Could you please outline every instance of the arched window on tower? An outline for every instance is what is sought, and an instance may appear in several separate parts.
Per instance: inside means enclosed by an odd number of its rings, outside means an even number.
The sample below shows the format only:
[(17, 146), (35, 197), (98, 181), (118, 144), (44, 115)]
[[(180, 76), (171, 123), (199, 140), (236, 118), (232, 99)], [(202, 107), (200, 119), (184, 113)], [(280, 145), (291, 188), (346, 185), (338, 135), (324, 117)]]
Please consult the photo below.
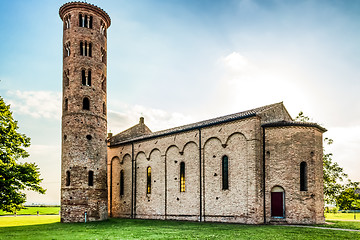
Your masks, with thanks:
[(106, 64), (106, 52), (104, 48), (101, 48), (101, 61)]
[(223, 190), (227, 190), (229, 188), (228, 181), (228, 158), (226, 155), (222, 157), (222, 188)]
[(64, 22), (64, 30), (67, 29), (71, 28), (70, 27), (70, 16), (71, 18), (70, 14), (66, 16), (65, 15)]
[(105, 23), (101, 20), (100, 27), (100, 33), (105, 36), (106, 36), (106, 27)]
[(105, 79), (104, 75), (102, 75), (102, 89), (105, 93), (106, 91), (106, 77)]
[(124, 194), (124, 170), (121, 170), (120, 173), (120, 196), (123, 196)]
[(185, 164), (186, 163), (182, 162), (180, 164), (180, 192), (185, 192)]
[(70, 171), (66, 171), (66, 186), (70, 186)]
[(94, 172), (93, 171), (89, 171), (88, 174), (88, 186), (93, 186), (94, 178)]
[(307, 163), (305, 162), (301, 162), (300, 165), (300, 191), (306, 191), (308, 190), (307, 181)]
[(87, 86), (91, 86), (91, 82), (92, 78), (91, 74), (91, 70), (88, 70), (87, 74), (86, 76), (86, 71), (83, 69), (81, 72), (81, 79), (82, 85)]
[(87, 83), (86, 85), (89, 86), (91, 86), (91, 70), (88, 70)]
[(106, 105), (104, 101), (103, 106), (103, 114), (106, 115)]
[(82, 14), (79, 14), (79, 27), (84, 27), (84, 19)]
[(66, 42), (64, 45), (64, 57), (70, 56), (71, 52), (70, 49), (71, 51), (70, 46), (70, 42)]
[(93, 17), (91, 15), (89, 18), (89, 22), (88, 26), (91, 30), (92, 28)]
[(84, 45), (82, 41), (80, 43), (80, 55), (83, 56), (84, 56)]
[(63, 75), (64, 73), (64, 84), (65, 86), (69, 86), (69, 70), (67, 69), (68, 70), (64, 71)]
[(65, 98), (64, 107), (64, 111), (68, 111), (68, 100), (69, 99)]
[(90, 110), (90, 102), (89, 98), (85, 97), (83, 100), (83, 110)]
[(151, 194), (151, 167), (148, 167), (147, 170), (147, 189), (146, 193), (149, 194)]
[(88, 46), (88, 56), (91, 57), (92, 57), (92, 43), (89, 43)]

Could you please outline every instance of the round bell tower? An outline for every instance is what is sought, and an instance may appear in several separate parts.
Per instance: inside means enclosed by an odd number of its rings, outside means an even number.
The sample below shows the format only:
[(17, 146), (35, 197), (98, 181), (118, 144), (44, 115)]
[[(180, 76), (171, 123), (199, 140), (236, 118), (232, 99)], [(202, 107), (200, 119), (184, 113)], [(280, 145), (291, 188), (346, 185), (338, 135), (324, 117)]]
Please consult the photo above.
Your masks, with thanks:
[(69, 2), (60, 7), (59, 13), (63, 23), (63, 93), (62, 116), (62, 142), (61, 187), (61, 222), (79, 222), (103, 220), (108, 218), (107, 199), (107, 148), (106, 144), (107, 124), (106, 98), (107, 46), (107, 29), (111, 23), (109, 15), (102, 9), (94, 5), (82, 2)]

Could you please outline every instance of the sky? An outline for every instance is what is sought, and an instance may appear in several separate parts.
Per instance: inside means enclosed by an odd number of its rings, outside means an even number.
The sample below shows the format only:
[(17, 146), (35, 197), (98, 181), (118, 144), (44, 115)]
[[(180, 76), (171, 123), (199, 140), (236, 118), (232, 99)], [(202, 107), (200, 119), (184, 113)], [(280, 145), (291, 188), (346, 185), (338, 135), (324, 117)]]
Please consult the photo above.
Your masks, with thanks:
[[(110, 15), (112, 22), (108, 30), (107, 73), (108, 131), (116, 134), (138, 123), (140, 116), (145, 117), (145, 123), (152, 131), (156, 131), (283, 101), (293, 118), (301, 111), (313, 121), (329, 130), (323, 136), (334, 139), (334, 144), (325, 147), (353, 181), (360, 181), (360, 96), (360, 0), (310, 0), (306, 1), (270, 0), (264, 1), (242, 0), (136, 0), (93, 0), (87, 1), (102, 8)], [(54, 0), (13, 0), (0, 2), (0, 95), (11, 108), (14, 117), (19, 123), (20, 131), (31, 138), (30, 157), (24, 160), (38, 164), (47, 193), (43, 195), (28, 192), (28, 203), (60, 204), (61, 124), (62, 68), (62, 22), (57, 11), (66, 1)]]

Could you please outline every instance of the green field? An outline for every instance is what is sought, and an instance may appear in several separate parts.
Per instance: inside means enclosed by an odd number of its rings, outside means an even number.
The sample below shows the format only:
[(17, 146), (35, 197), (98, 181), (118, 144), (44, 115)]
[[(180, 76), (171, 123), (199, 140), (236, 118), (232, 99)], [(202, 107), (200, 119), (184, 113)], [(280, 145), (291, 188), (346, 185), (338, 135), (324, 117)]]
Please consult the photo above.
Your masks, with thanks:
[(354, 213), (325, 213), (325, 217), (326, 219), (339, 220), (360, 220), (360, 213), (355, 213), (355, 218), (357, 219), (354, 219)]
[[(24, 207), (26, 208), (16, 212), (17, 215), (37, 215), (38, 210), (39, 212), (39, 214), (42, 215), (58, 215), (59, 213), (60, 207), (54, 206), (43, 206), (45, 207), (37, 206), (31, 206), (27, 207)], [(0, 216), (7, 215), (14, 215), (14, 213), (6, 212), (0, 210)]]
[[(247, 225), (235, 224), (213, 223), (206, 223), (171, 221), (128, 219), (112, 219), (102, 222), (80, 223), (71, 223), (63, 224), (59, 223), (59, 216), (8, 216), (4, 217), (0, 217), (0, 239), (105, 239), (265, 239), (269, 240), (274, 239), (354, 239), (360, 239), (360, 232), (354, 232), (297, 227), (265, 225)], [(360, 222), (354, 222), (353, 228), (360, 229)], [(344, 221), (343, 227), (349, 227), (352, 222)], [(338, 222), (330, 225), (334, 227), (339, 227)]]

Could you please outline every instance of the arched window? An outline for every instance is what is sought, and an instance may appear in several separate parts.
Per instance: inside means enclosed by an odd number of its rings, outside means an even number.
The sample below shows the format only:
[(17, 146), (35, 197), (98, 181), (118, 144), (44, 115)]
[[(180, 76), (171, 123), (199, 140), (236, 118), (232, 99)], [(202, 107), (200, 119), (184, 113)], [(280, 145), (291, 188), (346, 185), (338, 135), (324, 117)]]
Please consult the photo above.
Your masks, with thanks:
[(123, 196), (124, 194), (124, 170), (121, 170), (120, 173), (120, 196)]
[(101, 48), (101, 61), (106, 64), (106, 52), (104, 48)]
[(88, 50), (88, 56), (91, 57), (92, 57), (92, 43), (89, 43)]
[(301, 162), (300, 165), (300, 191), (306, 191), (308, 190), (307, 181), (307, 163), (305, 162)]
[(84, 20), (82, 14), (79, 14), (79, 27), (84, 27)]
[(80, 43), (80, 55), (83, 56), (84, 56), (84, 45), (82, 41)]
[(83, 27), (86, 27), (87, 29), (88, 25), (88, 20), (89, 20), (87, 15), (84, 15), (84, 23)]
[(105, 79), (104, 75), (102, 75), (102, 80), (103, 78), (102, 85), (102, 89), (105, 93), (106, 91), (106, 77)]
[(91, 15), (89, 18), (89, 22), (88, 27), (92, 29), (92, 26), (93, 18)]
[(64, 48), (64, 57), (70, 56), (71, 52), (70, 46), (70, 42), (66, 42), (68, 43), (65, 43)]
[(148, 167), (147, 170), (147, 192), (145, 193), (150, 194), (151, 194), (151, 167)]
[(91, 86), (91, 70), (88, 70), (87, 84), (85, 85), (90, 86)]
[(90, 101), (86, 96), (83, 100), (83, 110), (90, 110)]
[(70, 171), (66, 171), (66, 186), (70, 186)]
[(185, 192), (185, 164), (186, 163), (182, 162), (180, 164), (180, 192)]
[(64, 84), (65, 86), (69, 86), (69, 70), (65, 71), (64, 71), (63, 75), (64, 73)]
[(103, 103), (103, 114), (106, 115), (106, 105), (107, 104)]
[(87, 86), (91, 86), (91, 70), (88, 70), (87, 74), (86, 76), (86, 72), (87, 71), (83, 70), (82, 69), (81, 74), (82, 85)]
[(89, 171), (88, 174), (88, 186), (93, 186), (94, 174), (94, 172), (93, 171)]
[(64, 29), (69, 29), (70, 27), (70, 17), (72, 16), (68, 15), (64, 18)]
[(222, 157), (222, 188), (223, 190), (227, 190), (229, 188), (228, 183), (228, 158), (226, 155)]
[(69, 99), (65, 98), (64, 109), (66, 111), (68, 111), (68, 100)]
[(85, 70), (82, 70), (82, 78), (81, 76), (82, 80), (82, 85), (86, 85), (86, 81), (87, 83), (86, 78)]

